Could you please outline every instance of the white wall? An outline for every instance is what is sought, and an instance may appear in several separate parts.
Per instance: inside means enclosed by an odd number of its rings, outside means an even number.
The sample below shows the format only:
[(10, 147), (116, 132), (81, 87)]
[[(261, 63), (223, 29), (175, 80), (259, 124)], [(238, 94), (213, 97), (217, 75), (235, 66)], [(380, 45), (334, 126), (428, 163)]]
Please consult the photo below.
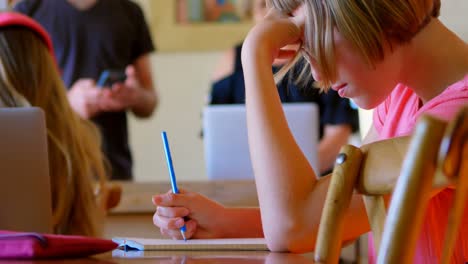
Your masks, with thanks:
[(156, 112), (150, 120), (140, 120), (130, 117), (130, 132), (131, 146), (133, 150), (135, 163), (134, 173), (136, 181), (167, 180), (168, 176), (160, 133), (163, 129), (167, 131), (176, 174), (180, 179), (189, 180), (201, 180), (206, 179), (204, 166), (202, 141), (199, 136), (201, 129), (201, 112), (204, 105), (206, 96), (209, 91), (209, 77), (220, 55), (219, 51), (211, 53), (197, 53), (157, 54), (152, 57), (152, 61), (156, 85), (160, 99), (160, 104)]
[[(157, 111), (152, 118), (142, 121), (130, 117), (130, 139), (135, 161), (135, 180), (140, 181), (167, 180), (168, 177), (160, 134), (161, 130), (167, 130), (177, 177), (182, 180), (206, 180), (203, 156), (203, 149), (202, 142), (198, 135), (201, 128), (201, 113), (209, 87), (209, 77), (221, 53), (216, 52), (208, 53), (186, 53), (156, 54), (152, 56), (153, 70), (156, 84), (161, 100)], [(442, 7), (441, 18), (444, 23), (458, 33), (466, 42), (468, 38), (468, 0), (442, 0)], [(370, 126), (370, 112), (364, 112), (361, 124), (365, 131)]]

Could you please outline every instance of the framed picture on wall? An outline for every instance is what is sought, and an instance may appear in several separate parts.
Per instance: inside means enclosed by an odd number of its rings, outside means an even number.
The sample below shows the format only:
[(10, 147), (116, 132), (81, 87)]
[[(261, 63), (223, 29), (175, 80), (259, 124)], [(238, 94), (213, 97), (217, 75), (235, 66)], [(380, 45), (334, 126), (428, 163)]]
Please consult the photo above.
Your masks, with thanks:
[(146, 17), (150, 27), (158, 52), (191, 52), (225, 50), (231, 48), (236, 44), (243, 40), (253, 24), (251, 17), (251, 12), (249, 7), (253, 5), (251, 0), (140, 0), (136, 1), (144, 8)]
[(203, 23), (235, 23), (249, 21), (252, 19), (252, 0), (176, 0), (176, 21), (180, 24)]

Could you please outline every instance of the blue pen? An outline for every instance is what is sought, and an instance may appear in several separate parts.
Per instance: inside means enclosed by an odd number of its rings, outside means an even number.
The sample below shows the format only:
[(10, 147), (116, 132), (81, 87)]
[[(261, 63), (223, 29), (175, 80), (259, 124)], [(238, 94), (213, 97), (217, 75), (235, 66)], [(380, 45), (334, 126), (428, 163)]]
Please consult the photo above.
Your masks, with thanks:
[[(179, 193), (177, 186), (174, 169), (169, 146), (166, 133), (165, 131), (162, 131), (161, 134), (164, 147), (167, 164), (169, 172), (170, 180), (171, 180), (172, 192), (175, 194)], [(186, 230), (186, 226), (185, 225), (180, 228), (180, 231), (184, 240), (186, 242), (186, 238), (185, 234)]]

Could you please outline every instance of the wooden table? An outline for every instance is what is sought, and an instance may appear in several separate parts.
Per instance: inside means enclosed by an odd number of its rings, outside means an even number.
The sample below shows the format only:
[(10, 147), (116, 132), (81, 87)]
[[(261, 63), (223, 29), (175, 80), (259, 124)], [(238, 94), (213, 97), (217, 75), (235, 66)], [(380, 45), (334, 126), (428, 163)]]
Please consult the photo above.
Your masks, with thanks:
[[(109, 264), (113, 263), (120, 264), (131, 263), (140, 264), (193, 264), (197, 263), (202, 264), (209, 264), (213, 263), (226, 264), (302, 264), (309, 264), (313, 263), (313, 254), (308, 254), (304, 255), (280, 253), (262, 252), (233, 252), (229, 251), (207, 252), (198, 251), (194, 252), (179, 252), (175, 251), (169, 252), (153, 252), (144, 256), (134, 256), (131, 259), (127, 252), (119, 250), (115, 250), (111, 253), (108, 253), (90, 258), (83, 259), (53, 260), (40, 260), (12, 261), (12, 263), (30, 264), (55, 263), (73, 264), (77, 263), (92, 264)], [(11, 263), (6, 261), (4, 263)]]
[[(35, 263), (60, 263), (69, 264), (82, 263), (86, 264), (135, 263), (189, 264), (193, 263), (208, 264), (214, 263), (227, 264), (281, 264), (285, 263), (292, 264), (313, 263), (313, 253), (302, 255), (297, 254), (273, 253), (265, 251), (213, 251), (209, 252), (199, 251), (158, 251), (146, 252), (113, 250), (114, 251), (89, 258), (77, 259), (39, 260), (10, 261), (0, 260), (0, 263), (20, 263), (24, 264)], [(159, 230), (152, 224), (152, 216), (155, 210), (151, 202), (152, 195), (167, 192), (170, 188), (170, 184), (166, 182), (136, 183), (121, 183), (123, 190), (122, 200), (118, 207), (111, 211), (107, 219), (105, 233), (105, 237), (110, 238), (118, 236), (161, 238)], [(201, 193), (227, 206), (258, 206), (258, 201), (254, 181), (210, 181), (208, 182), (179, 182), (180, 188)], [(353, 259), (352, 248), (348, 247), (348, 252), (341, 255), (347, 255), (346, 259)]]
[[(95, 256), (91, 258), (79, 259), (54, 260), (14, 261), (4, 263), (60, 263), (69, 264), (82, 263), (86, 264), (131, 263), (143, 263), (186, 264), (195, 263), (206, 264), (215, 263), (226, 264), (243, 263), (247, 264), (262, 263), (274, 264), (281, 263), (288, 263), (295, 264), (312, 262), (312, 255), (281, 254), (264, 251), (213, 251), (209, 252), (199, 251), (156, 251), (148, 252), (114, 250), (113, 252)], [(170, 188), (170, 182), (133, 183), (129, 182), (121, 182), (123, 192), (120, 204), (108, 214), (104, 237), (111, 238), (116, 236), (160, 238), (160, 231), (151, 223), (155, 208), (151, 201), (151, 197), (155, 194), (167, 192)], [(254, 181), (210, 181), (208, 182), (178, 182), (179, 188), (201, 193), (227, 206), (237, 206), (254, 207), (259, 206)]]
[[(155, 194), (164, 193), (170, 190), (170, 182), (155, 182), (141, 183), (121, 182), (123, 191), (120, 205), (110, 212), (107, 221), (104, 236), (110, 238), (118, 236), (135, 237), (161, 238), (159, 229), (153, 225), (152, 220), (155, 208), (151, 201), (151, 197)], [(312, 263), (312, 254), (303, 255), (289, 254), (283, 254), (264, 252), (151, 252), (151, 256), (141, 256), (137, 259), (119, 258), (118, 256), (133, 254), (138, 252), (124, 252), (117, 250), (110, 254), (105, 254), (95, 259), (80, 260), (76, 263), (198, 263), (290, 263)], [(200, 193), (229, 207), (258, 207), (258, 202), (256, 190), (254, 181), (220, 181), (186, 182), (178, 182), (180, 188)], [(348, 246), (342, 252), (346, 259), (354, 259), (355, 254), (352, 246)], [(75, 263), (73, 259), (64, 263)]]

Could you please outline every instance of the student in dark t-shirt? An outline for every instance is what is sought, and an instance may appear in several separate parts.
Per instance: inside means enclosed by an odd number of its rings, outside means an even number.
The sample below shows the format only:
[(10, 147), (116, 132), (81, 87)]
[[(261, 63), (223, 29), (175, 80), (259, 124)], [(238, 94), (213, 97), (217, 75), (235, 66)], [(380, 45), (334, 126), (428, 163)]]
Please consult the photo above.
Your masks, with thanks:
[[(279, 97), (283, 103), (313, 102), (317, 104), (319, 108), (320, 126), (320, 141), (318, 149), (319, 165), (321, 174), (327, 174), (333, 166), (336, 157), (342, 145), (346, 144), (351, 133), (358, 130), (358, 114), (356, 110), (352, 108), (348, 99), (339, 97), (336, 91), (330, 89), (327, 93), (320, 93), (319, 89), (312, 88), (312, 83), (296, 85), (294, 82), (295, 76), (299, 75), (300, 69), (294, 69), (277, 85)], [(245, 104), (245, 98), (244, 76), (241, 61), (241, 53), (242, 45), (237, 45), (234, 49), (227, 51), (220, 62), (214, 75), (210, 96), (208, 100), (209, 104)], [(255, 20), (261, 20), (266, 12), (265, 0), (253, 0), (253, 12)], [(279, 70), (280, 65), (276, 65), (271, 69), (275, 72)]]
[[(132, 178), (132, 160), (128, 140), (127, 122), (126, 111), (129, 110), (139, 117), (150, 117), (158, 102), (151, 75), (151, 68), (149, 55), (154, 49), (150, 34), (141, 9), (136, 3), (128, 0), (24, 0), (15, 5), (14, 10), (30, 16), (41, 24), (51, 35), (57, 60), (62, 73), (62, 77), (68, 90), (68, 98), (74, 110), (82, 117), (86, 119), (91, 119), (97, 124), (101, 131), (103, 139), (103, 150), (112, 167), (112, 179), (127, 180)], [(103, 89), (96, 86), (96, 82), (101, 72), (107, 69), (125, 70), (127, 77), (126, 81)]]

